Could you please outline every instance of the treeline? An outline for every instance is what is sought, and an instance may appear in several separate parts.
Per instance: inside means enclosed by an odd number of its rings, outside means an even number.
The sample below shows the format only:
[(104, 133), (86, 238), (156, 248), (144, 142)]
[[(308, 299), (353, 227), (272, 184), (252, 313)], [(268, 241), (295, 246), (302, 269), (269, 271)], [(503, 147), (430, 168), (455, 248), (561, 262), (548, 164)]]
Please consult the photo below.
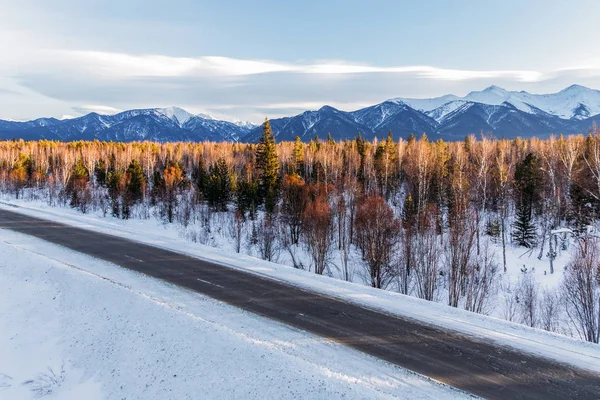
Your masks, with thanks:
[[(224, 213), (232, 217), (230, 230), (237, 252), (241, 251), (243, 229), (252, 226), (249, 238), (263, 259), (274, 260), (279, 251), (285, 251), (294, 266), (322, 274), (337, 270), (343, 279), (350, 279), (353, 250), (359, 254), (367, 282), (376, 288), (390, 288), (431, 301), (443, 295), (447, 304), (482, 313), (488, 312), (496, 274), (507, 269), (506, 246), (518, 245), (550, 260), (550, 273), (554, 273), (553, 261), (561, 247), (566, 246), (566, 232), (577, 240), (582, 249), (572, 267), (578, 290), (589, 291), (590, 304), (571, 306), (570, 311), (578, 332), (588, 340), (598, 342), (600, 319), (598, 264), (591, 263), (587, 275), (576, 274), (597, 252), (595, 239), (588, 233), (600, 214), (600, 135), (595, 131), (586, 136), (557, 137), (546, 140), (494, 140), (469, 136), (462, 142), (430, 141), (426, 135), (395, 141), (391, 133), (384, 141), (366, 141), (361, 138), (337, 142), (330, 139), (276, 143), (267, 120), (260, 143), (133, 143), (25, 141), (0, 141), (0, 189), (19, 197), (30, 188), (39, 189), (50, 204), (69, 205), (85, 213), (95, 209), (122, 219), (155, 215), (166, 222), (209, 224), (211, 213)], [(552, 321), (543, 322), (544, 307), (539, 303), (521, 312), (521, 322), (551, 329)], [(492, 256), (490, 241), (502, 248), (502, 255)], [(301, 248), (310, 256), (309, 266), (298, 254)]]

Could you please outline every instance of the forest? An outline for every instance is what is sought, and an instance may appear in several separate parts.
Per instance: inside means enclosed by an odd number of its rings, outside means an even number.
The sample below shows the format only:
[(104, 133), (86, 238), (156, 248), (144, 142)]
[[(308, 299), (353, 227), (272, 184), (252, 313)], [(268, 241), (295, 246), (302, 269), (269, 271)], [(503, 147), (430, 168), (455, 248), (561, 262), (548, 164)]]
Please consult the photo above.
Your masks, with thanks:
[[(256, 144), (215, 142), (194, 143), (114, 142), (0, 141), (0, 190), (5, 199), (45, 202), (47, 206), (69, 208), (105, 218), (159, 220), (163, 225), (176, 227), (186, 239), (205, 245), (219, 246), (297, 268), (445, 304), (598, 343), (600, 338), (600, 256), (598, 226), (600, 210), (600, 130), (595, 126), (587, 135), (507, 140), (471, 135), (458, 142), (431, 141), (426, 135), (395, 140), (391, 131), (385, 140), (366, 141), (359, 135), (353, 140), (312, 139), (308, 144), (300, 141), (276, 143), (268, 121), (264, 122), (262, 139)], [(544, 264), (543, 276), (558, 276), (555, 286), (537, 282)], [(526, 266), (536, 260), (537, 272)]]

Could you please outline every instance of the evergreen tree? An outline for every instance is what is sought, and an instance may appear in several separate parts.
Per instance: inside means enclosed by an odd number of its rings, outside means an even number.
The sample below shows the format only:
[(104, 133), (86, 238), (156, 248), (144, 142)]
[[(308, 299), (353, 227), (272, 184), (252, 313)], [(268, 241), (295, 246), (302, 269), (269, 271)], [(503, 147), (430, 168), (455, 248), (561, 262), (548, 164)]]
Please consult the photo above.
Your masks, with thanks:
[(516, 165), (514, 178), (518, 196), (516, 200), (518, 204), (524, 203), (526, 207), (534, 208), (539, 204), (540, 198), (540, 190), (542, 178), (540, 164), (538, 158), (533, 153), (529, 153), (521, 162)]
[(236, 204), (236, 208), (245, 219), (246, 214), (249, 214), (250, 219), (254, 220), (259, 201), (259, 197), (258, 193), (259, 189), (258, 181), (242, 179), (237, 181), (236, 199), (235, 197)]
[(408, 194), (404, 202), (402, 213), (402, 221), (405, 228), (408, 228), (412, 226), (414, 222), (414, 219), (417, 213), (417, 208), (412, 196), (412, 194)]
[(513, 227), (512, 238), (518, 245), (530, 248), (534, 246), (536, 241), (536, 230), (533, 221), (533, 211), (539, 204), (540, 200), (541, 172), (538, 159), (534, 154), (530, 153), (515, 167), (515, 186), (517, 190), (517, 197), (516, 201), (517, 207), (517, 217)]
[(83, 159), (79, 159), (74, 166), (66, 189), (67, 193), (71, 196), (71, 201), (70, 203), (71, 207), (78, 207), (82, 205), (82, 200), (83, 192), (87, 186), (89, 179), (89, 172), (83, 163)]
[(518, 208), (515, 223), (514, 221), (512, 236), (517, 245), (529, 248), (534, 247), (536, 243), (536, 231), (535, 227), (532, 223), (531, 209), (524, 204), (521, 204)]
[(117, 170), (116, 171), (112, 171), (107, 174), (107, 184), (108, 192), (111, 202), (111, 212), (112, 216), (117, 218), (121, 217), (121, 209), (120, 205), (122, 196), (124, 191), (125, 183), (125, 179), (124, 175), (121, 171)]
[(332, 137), (331, 133), (329, 131), (327, 138), (327, 142), (326, 140), (327, 145), (334, 145), (335, 143), (335, 142)]
[(467, 153), (470, 153), (472, 150), (472, 142), (471, 135), (467, 135), (464, 140), (464, 148)]
[(227, 211), (227, 204), (230, 199), (231, 194), (232, 184), (229, 168), (225, 159), (221, 157), (217, 162), (210, 166), (205, 191), (207, 200), (209, 205), (219, 211)]
[(202, 196), (206, 196), (205, 189), (206, 191), (206, 186), (208, 178), (203, 158), (201, 156), (197, 166), (194, 167), (192, 173), (192, 180), (195, 185), (197, 190)]
[(159, 170), (155, 170), (153, 174), (152, 183), (152, 187), (150, 193), (150, 204), (153, 206), (157, 205), (158, 201), (159, 201), (161, 196), (165, 189), (165, 185), (162, 174)]
[(256, 154), (256, 166), (258, 171), (259, 181), (260, 197), (264, 202), (267, 213), (271, 214), (274, 210), (276, 205), (278, 192), (279, 170), (279, 163), (276, 149), (274, 136), (268, 118), (263, 125), (263, 133), (258, 144)]
[(304, 146), (300, 138), (296, 136), (294, 144), (293, 152), (292, 156), (294, 165), (294, 173), (304, 177), (305, 173), (304, 162)]
[(485, 233), (492, 238), (493, 243), (497, 243), (499, 236), (500, 238), (501, 230), (500, 223), (498, 219), (496, 218), (492, 218), (494, 219), (489, 219), (486, 224)]
[(96, 162), (95, 168), (95, 172), (94, 174), (96, 179), (96, 183), (101, 186), (105, 186), (106, 185), (107, 173), (107, 169), (106, 164), (102, 158)]
[(146, 184), (146, 179), (141, 164), (135, 159), (131, 161), (131, 162), (127, 170), (127, 197), (131, 205), (143, 200)]
[(356, 145), (360, 160), (359, 169), (358, 168), (357, 179), (363, 188), (363, 192), (366, 184), (365, 179), (365, 162), (367, 145), (366, 144), (360, 133), (358, 133), (356, 140)]

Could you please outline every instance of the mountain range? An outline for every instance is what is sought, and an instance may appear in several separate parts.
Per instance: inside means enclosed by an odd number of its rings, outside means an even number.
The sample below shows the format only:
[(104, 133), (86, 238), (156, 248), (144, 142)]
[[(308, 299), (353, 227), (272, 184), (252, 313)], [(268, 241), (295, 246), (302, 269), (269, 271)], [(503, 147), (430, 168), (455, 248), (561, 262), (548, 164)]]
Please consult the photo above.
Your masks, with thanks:
[[(600, 91), (577, 85), (573, 85), (554, 94), (533, 94), (523, 91), (508, 91), (496, 86), (491, 86), (481, 91), (474, 91), (463, 97), (449, 95), (426, 99), (394, 98), (372, 106), (349, 112), (325, 106), (315, 111), (306, 111), (298, 115), (271, 120), (271, 125), (278, 141), (292, 141), (297, 136), (306, 141), (318, 136), (323, 138), (330, 134), (336, 140), (353, 138), (360, 132), (362, 136), (368, 139), (385, 137), (391, 130), (396, 137), (406, 137), (412, 133), (418, 135), (425, 133), (432, 139), (461, 140), (470, 133), (484, 133), (506, 138), (523, 137), (546, 137), (552, 134), (587, 133), (595, 120), (600, 121)], [(0, 120), (0, 139), (22, 138), (28, 140), (46, 139), (68, 141), (76, 140), (131, 141), (149, 140), (162, 142), (173, 141), (229, 141), (256, 142), (262, 133), (262, 127), (246, 122), (232, 122), (217, 120), (203, 114), (192, 114), (178, 107), (127, 110), (114, 115), (88, 114), (77, 118), (61, 120), (53, 118), (43, 118), (22, 122)]]

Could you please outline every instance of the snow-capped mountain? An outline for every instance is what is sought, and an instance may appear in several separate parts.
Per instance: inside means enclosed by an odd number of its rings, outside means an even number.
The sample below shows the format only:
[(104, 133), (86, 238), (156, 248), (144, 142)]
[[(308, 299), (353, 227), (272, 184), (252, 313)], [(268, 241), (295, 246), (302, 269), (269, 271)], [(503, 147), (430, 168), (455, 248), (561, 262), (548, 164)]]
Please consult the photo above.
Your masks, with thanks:
[(43, 118), (25, 122), (16, 122), (0, 121), (0, 139), (22, 138), (27, 140), (42, 139), (60, 140), (67, 141), (73, 140), (136, 141), (148, 140), (165, 142), (170, 141), (236, 141), (250, 130), (251, 126), (238, 125), (227, 121), (220, 121), (203, 114), (194, 115), (181, 108), (175, 107), (130, 110), (113, 115), (103, 115), (92, 113), (76, 118), (60, 120), (52, 118)]
[(423, 111), (432, 111), (451, 102), (463, 101), (494, 105), (509, 104), (522, 111), (534, 114), (539, 110), (563, 119), (576, 119), (580, 120), (600, 114), (600, 91), (592, 89), (579, 85), (573, 85), (554, 94), (533, 94), (523, 91), (509, 91), (494, 85), (480, 91), (473, 91), (463, 97), (448, 95), (431, 99), (396, 99), (404, 102), (414, 108)]
[[(354, 138), (359, 133), (367, 139), (384, 138), (391, 130), (395, 137), (406, 137), (411, 133), (418, 135), (426, 132), (431, 139), (460, 140), (470, 133), (478, 134), (484, 133), (506, 138), (523, 137), (546, 137), (552, 134), (586, 133), (596, 119), (600, 124), (600, 91), (577, 85), (573, 85), (554, 94), (533, 94), (523, 91), (508, 91), (496, 86), (491, 86), (481, 91), (474, 91), (462, 97), (450, 94), (436, 98), (426, 99), (397, 98), (355, 111), (347, 112), (326, 105), (315, 111), (306, 111), (295, 116), (271, 120), (271, 126), (278, 141), (294, 140), (296, 135), (306, 142), (316, 136), (325, 138), (330, 134), (336, 140)], [(145, 140), (162, 141), (233, 141), (256, 142), (262, 133), (262, 127), (243, 121), (231, 122), (218, 120), (203, 114), (193, 114), (176, 107), (129, 110), (113, 115), (103, 115), (91, 113), (81, 117), (68, 119), (42, 118), (26, 122), (6, 121), (0, 120), (0, 139), (22, 138), (28, 140), (42, 139), (63, 140), (89, 140), (138, 141)]]
[(239, 127), (248, 131), (257, 127), (257, 125), (252, 123), (248, 121), (234, 121), (233, 123)]
[[(196, 116), (181, 108), (177, 107), (169, 107), (167, 108), (157, 109), (157, 111), (161, 113), (167, 117), (178, 123), (180, 127), (184, 125), (187, 121)], [(203, 115), (202, 114), (201, 118), (212, 119), (212, 117)]]
[[(281, 120), (272, 120), (271, 124), (278, 140), (293, 140), (297, 135), (304, 140), (317, 136), (324, 137), (330, 132), (335, 139), (341, 135), (345, 138), (355, 137), (359, 131), (366, 138), (384, 138), (390, 130), (397, 137), (406, 137), (411, 133), (418, 134), (426, 133), (433, 139), (460, 140), (470, 133), (478, 134), (484, 133), (506, 138), (523, 137), (546, 137), (552, 134), (563, 134), (586, 133), (596, 118), (600, 123), (600, 91), (577, 85), (573, 85), (555, 94), (536, 95), (525, 92), (508, 91), (497, 86), (491, 86), (481, 91), (474, 91), (463, 97), (450, 94), (436, 98), (424, 99), (395, 98), (376, 105), (351, 112), (345, 112), (328, 107), (325, 114), (322, 110), (303, 113), (297, 116)], [(328, 123), (333, 123), (341, 127), (340, 120), (344, 120), (345, 133), (326, 129)], [(260, 136), (260, 127), (253, 130), (241, 140), (253, 141)]]
[[(271, 127), (278, 141), (293, 141), (297, 135), (304, 141), (308, 141), (318, 136), (324, 139), (330, 134), (333, 139), (338, 140), (354, 137), (359, 133), (372, 132), (371, 128), (356, 121), (352, 114), (347, 112), (341, 111), (329, 106), (325, 106), (316, 111), (307, 111), (296, 116), (271, 120)], [(249, 132), (246, 136), (242, 138), (243, 141), (256, 142), (262, 133), (262, 126), (259, 126)]]
[(375, 136), (380, 138), (384, 137), (391, 131), (397, 135), (405, 137), (412, 133), (434, 132), (437, 128), (437, 123), (429, 116), (412, 108), (402, 101), (387, 101), (374, 106), (367, 107), (349, 114), (358, 121), (370, 128), (370, 131), (363, 131), (364, 135), (369, 138)]

